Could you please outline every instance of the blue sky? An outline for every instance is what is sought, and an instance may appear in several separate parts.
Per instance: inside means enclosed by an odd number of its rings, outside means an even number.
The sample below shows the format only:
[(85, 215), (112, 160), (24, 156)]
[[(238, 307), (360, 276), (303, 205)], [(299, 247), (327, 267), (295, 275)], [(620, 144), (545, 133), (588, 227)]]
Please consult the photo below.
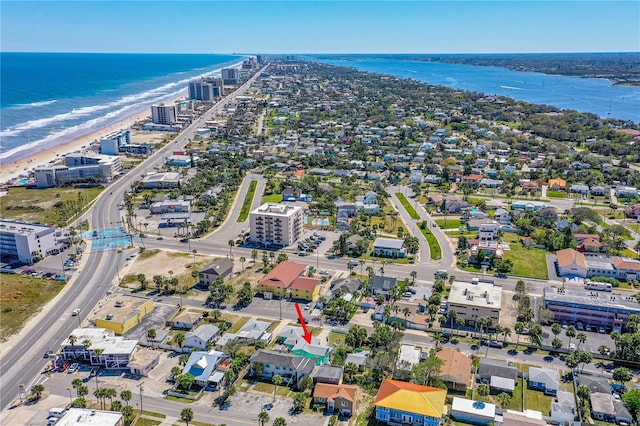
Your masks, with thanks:
[(640, 1), (525, 1), (521, 0), (497, 1), (298, 1), (137, 1), (12, 1), (0, 0), (0, 50), (7, 51), (85, 52), (226, 53), (483, 53), (574, 52), (640, 51)]

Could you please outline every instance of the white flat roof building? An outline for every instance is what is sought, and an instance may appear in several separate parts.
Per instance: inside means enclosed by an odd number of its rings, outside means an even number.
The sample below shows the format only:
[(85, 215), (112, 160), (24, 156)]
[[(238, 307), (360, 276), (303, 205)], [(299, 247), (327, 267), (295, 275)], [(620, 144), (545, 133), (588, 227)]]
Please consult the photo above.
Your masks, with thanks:
[(113, 411), (106, 411), (90, 409), (76, 408), (70, 408), (55, 424), (58, 426), (82, 426), (86, 425), (105, 426), (120, 426), (124, 425), (124, 418), (121, 412)]
[(2, 257), (13, 258), (27, 264), (32, 264), (34, 257), (33, 253), (36, 252), (43, 258), (57, 251), (55, 236), (55, 228), (50, 226), (13, 221), (0, 220), (0, 251)]
[(452, 286), (449, 297), (447, 302), (449, 310), (454, 309), (458, 317), (464, 319), (468, 325), (474, 325), (479, 318), (486, 317), (493, 319), (494, 325), (498, 324), (500, 315), (502, 296), (502, 287), (491, 283), (475, 282), (470, 283), (455, 281)]
[(173, 172), (168, 172), (166, 173), (156, 173), (149, 175), (145, 176), (142, 181), (142, 187), (145, 188), (164, 188), (162, 189), (178, 187), (180, 183), (180, 177), (179, 173)]
[(267, 246), (274, 245), (284, 247), (294, 244), (300, 238), (301, 238), (304, 224), (303, 211), (301, 207), (292, 205), (273, 203), (265, 203), (250, 213), (250, 241)]

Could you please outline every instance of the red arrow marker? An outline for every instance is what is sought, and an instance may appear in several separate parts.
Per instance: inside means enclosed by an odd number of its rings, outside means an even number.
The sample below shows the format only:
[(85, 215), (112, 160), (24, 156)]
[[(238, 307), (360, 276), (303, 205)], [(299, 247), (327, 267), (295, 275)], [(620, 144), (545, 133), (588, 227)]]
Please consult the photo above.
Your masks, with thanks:
[(295, 307), (302, 327), (304, 332), (304, 335), (302, 336), (307, 343), (311, 345), (312, 335), (307, 329), (305, 322), (305, 320), (302, 314), (299, 306), (298, 303), (295, 303)]

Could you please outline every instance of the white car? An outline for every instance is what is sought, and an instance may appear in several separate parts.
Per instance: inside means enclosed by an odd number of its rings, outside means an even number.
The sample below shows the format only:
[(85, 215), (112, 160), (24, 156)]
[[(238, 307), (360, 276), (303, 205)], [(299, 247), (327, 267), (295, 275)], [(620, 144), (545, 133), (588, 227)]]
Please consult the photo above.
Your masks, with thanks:
[(310, 310), (311, 308), (311, 303), (307, 303), (309, 304), (306, 304), (304, 309), (306, 310)]
[(574, 343), (570, 343), (569, 348), (570, 350), (574, 350), (576, 349), (576, 345)]
[(72, 316), (76, 316), (79, 315), (80, 311), (81, 313), (81, 309), (77, 308), (76, 310), (75, 308), (72, 312)]
[(71, 374), (77, 372), (80, 368), (80, 364), (78, 363), (73, 363), (69, 368), (67, 371), (67, 373)]

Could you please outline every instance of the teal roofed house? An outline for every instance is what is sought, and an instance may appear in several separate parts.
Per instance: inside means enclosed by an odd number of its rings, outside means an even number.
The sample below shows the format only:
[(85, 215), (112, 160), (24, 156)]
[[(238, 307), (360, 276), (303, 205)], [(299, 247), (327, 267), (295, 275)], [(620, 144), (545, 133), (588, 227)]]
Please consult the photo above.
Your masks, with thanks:
[(316, 365), (320, 365), (329, 363), (330, 352), (330, 348), (322, 346), (315, 344), (309, 344), (301, 338), (291, 351), (291, 354), (297, 356), (315, 360)]

